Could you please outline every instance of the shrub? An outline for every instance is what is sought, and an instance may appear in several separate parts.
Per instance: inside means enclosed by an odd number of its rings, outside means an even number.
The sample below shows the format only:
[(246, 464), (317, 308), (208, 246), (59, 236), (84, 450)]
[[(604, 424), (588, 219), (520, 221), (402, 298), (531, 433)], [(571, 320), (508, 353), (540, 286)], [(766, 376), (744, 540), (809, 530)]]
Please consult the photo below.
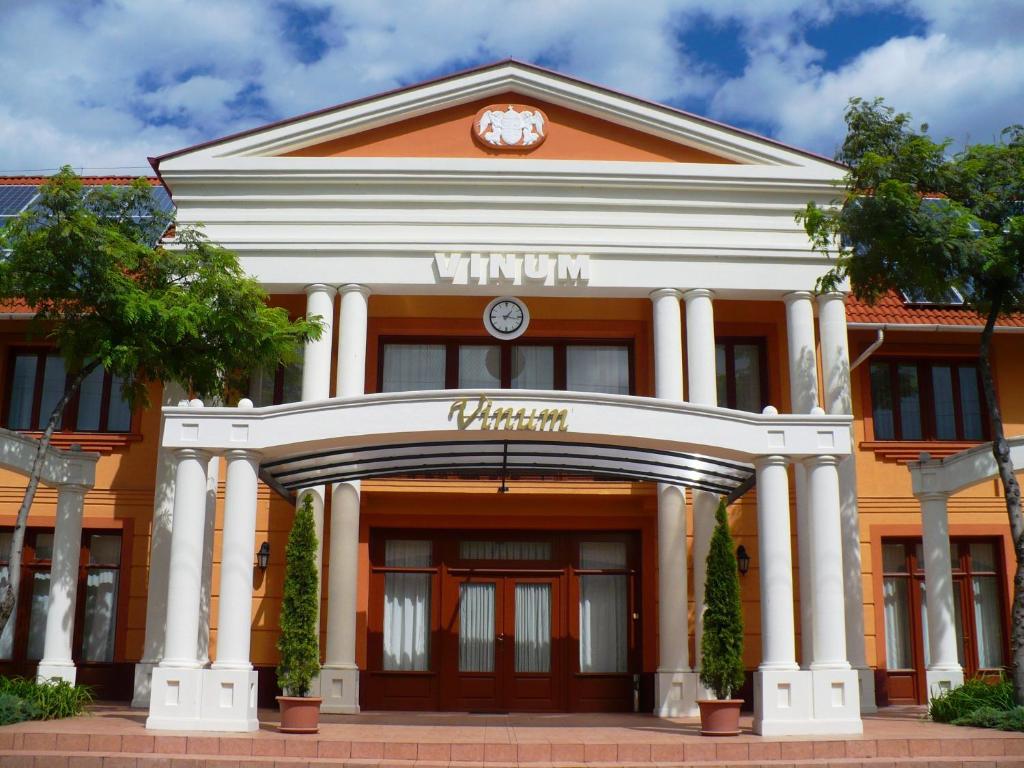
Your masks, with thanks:
[(41, 719), (39, 715), (39, 710), (31, 703), (12, 694), (0, 693), (0, 726), (31, 720)]
[(1008, 731), (1015, 731), (1024, 732), (1024, 707), (1016, 706), (1008, 710), (1001, 710), (986, 706), (980, 708), (969, 714), (958, 718), (953, 721), (954, 725), (970, 726), (986, 728), (993, 728)]
[(933, 721), (944, 723), (953, 723), (959, 719), (967, 717), (984, 708), (1005, 712), (1014, 708), (1014, 701), (1012, 685), (1009, 681), (1003, 680), (993, 683), (981, 678), (976, 678), (967, 681), (961, 686), (943, 692), (933, 698), (929, 705), (929, 715)]
[(725, 503), (722, 499), (716, 512), (716, 525), (710, 544), (706, 567), (704, 627), (701, 646), (702, 661), (700, 679), (703, 684), (712, 690), (718, 699), (730, 699), (744, 682), (743, 651), (744, 632), (741, 608), (739, 582), (734, 543), (729, 528)]
[(277, 668), (277, 683), (287, 696), (303, 697), (308, 695), (312, 680), (320, 670), (317, 621), (319, 601), (316, 553), (319, 545), (316, 536), (311, 495), (305, 494), (296, 512), (286, 548), (286, 567), (283, 599), (280, 618), (281, 633), (278, 642), (280, 662)]
[(65, 718), (80, 715), (93, 700), (92, 689), (88, 686), (71, 684), (64, 680), (54, 678), (48, 681), (40, 682), (29, 678), (19, 677), (0, 677), (0, 696), (16, 698), (23, 702), (32, 715), (20, 719), (33, 719), (44, 720)]

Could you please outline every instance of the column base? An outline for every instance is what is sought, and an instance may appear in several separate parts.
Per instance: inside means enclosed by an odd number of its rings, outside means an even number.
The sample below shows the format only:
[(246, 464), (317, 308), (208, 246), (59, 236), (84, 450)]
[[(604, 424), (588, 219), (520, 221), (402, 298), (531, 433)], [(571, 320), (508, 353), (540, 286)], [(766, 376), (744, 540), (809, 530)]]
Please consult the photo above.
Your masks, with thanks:
[(133, 693), (133, 697), (130, 706), (134, 708), (148, 708), (150, 703), (153, 670), (157, 667), (157, 663), (141, 661), (135, 664)]
[(259, 729), (256, 711), (257, 673), (252, 670), (237, 670), (169, 667), (157, 666), (152, 670), (149, 716), (146, 722), (146, 729), (239, 732), (251, 732)]
[(203, 730), (243, 732), (251, 732), (259, 730), (256, 701), (257, 697), (257, 673), (250, 669), (221, 669), (214, 668), (203, 671), (201, 708), (200, 712), (201, 722), (199, 728)]
[(858, 675), (859, 681), (860, 713), (874, 713), (878, 711), (876, 695), (874, 670), (866, 667), (856, 668)]
[(358, 714), (360, 710), (359, 703), (359, 669), (355, 667), (329, 666), (322, 666), (319, 682), (320, 694), (322, 699), (321, 712), (333, 714)]
[(794, 669), (790, 670), (759, 670), (754, 673), (754, 708), (753, 729), (755, 733), (765, 736), (789, 736), (815, 733), (818, 724), (813, 721), (811, 672)]
[(859, 687), (858, 671), (848, 668), (840, 669), (811, 669), (813, 700), (813, 717), (816, 722), (814, 734), (825, 734), (840, 735), (859, 734), (863, 732), (863, 725), (860, 714)]
[(201, 708), (203, 668), (181, 668), (158, 666), (152, 670), (149, 715), (146, 722), (146, 729), (163, 730), (199, 730)]
[(929, 701), (936, 696), (952, 689), (963, 685), (964, 681), (964, 677), (962, 668), (958, 666), (957, 667), (946, 669), (930, 669), (926, 670), (926, 686), (928, 699)]
[(37, 681), (44, 682), (56, 678), (67, 681), (70, 685), (75, 685), (76, 679), (76, 665), (72, 662), (49, 662), (44, 659), (38, 665), (36, 677)]
[(655, 673), (655, 699), (654, 714), (659, 717), (695, 717), (700, 713), (696, 701), (700, 685), (697, 673), (689, 670), (668, 671), (660, 670)]

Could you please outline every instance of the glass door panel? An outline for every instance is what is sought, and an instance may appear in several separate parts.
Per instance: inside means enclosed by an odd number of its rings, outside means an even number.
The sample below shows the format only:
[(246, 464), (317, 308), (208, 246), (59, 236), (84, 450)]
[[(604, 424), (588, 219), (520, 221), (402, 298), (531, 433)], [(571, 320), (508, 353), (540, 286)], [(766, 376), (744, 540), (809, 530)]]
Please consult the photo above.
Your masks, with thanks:
[(515, 630), (515, 672), (520, 673), (549, 673), (551, 665), (551, 584), (516, 583), (515, 588), (514, 626)]
[(48, 571), (33, 571), (32, 576), (31, 589), (29, 630), (26, 656), (28, 660), (36, 661), (42, 659), (44, 647), (46, 619), (48, 604), (50, 575)]
[(459, 672), (493, 672), (495, 668), (495, 583), (467, 583), (460, 586), (460, 595)]

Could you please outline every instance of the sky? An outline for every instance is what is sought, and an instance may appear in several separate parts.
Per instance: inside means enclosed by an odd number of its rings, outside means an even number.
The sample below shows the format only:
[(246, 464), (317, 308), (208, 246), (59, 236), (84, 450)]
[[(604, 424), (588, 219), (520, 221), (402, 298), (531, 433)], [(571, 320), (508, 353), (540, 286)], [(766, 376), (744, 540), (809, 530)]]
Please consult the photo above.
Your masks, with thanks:
[(849, 97), (879, 97), (928, 126), (933, 136), (952, 138), (956, 145), (997, 140), (1001, 128), (1024, 120), (1024, 0), (502, 0), (0, 0), (0, 174), (49, 172), (66, 163), (85, 173), (146, 174), (146, 158), (273, 121), (511, 56), (756, 132), (832, 157), (844, 136), (843, 112)]

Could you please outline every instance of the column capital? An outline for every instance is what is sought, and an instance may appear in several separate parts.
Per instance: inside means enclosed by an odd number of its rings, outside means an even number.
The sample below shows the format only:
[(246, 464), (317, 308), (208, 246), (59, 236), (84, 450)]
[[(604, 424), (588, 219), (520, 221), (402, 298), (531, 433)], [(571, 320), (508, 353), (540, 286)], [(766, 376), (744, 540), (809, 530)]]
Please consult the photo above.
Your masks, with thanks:
[(673, 297), (679, 300), (682, 296), (682, 291), (675, 288), (663, 288), (654, 290), (649, 293), (649, 296), (652, 301), (663, 298)]
[(223, 455), (227, 461), (244, 460), (248, 460), (259, 464), (262, 457), (261, 453), (255, 450), (240, 448), (232, 448), (224, 451)]
[(783, 295), (783, 301), (788, 305), (801, 300), (811, 301), (813, 298), (812, 292), (800, 290), (801, 291), (795, 291), (789, 292)]
[(845, 303), (846, 294), (839, 291), (829, 291), (817, 295), (817, 300), (820, 305), (824, 305), (830, 302), (837, 301)]
[(757, 458), (754, 462), (755, 468), (759, 470), (769, 467), (778, 466), (787, 467), (788, 461), (786, 457), (782, 455), (765, 455)]
[(920, 502), (931, 501), (941, 501), (945, 503), (948, 502), (949, 497), (951, 494), (949, 492), (937, 490), (921, 490), (913, 492), (913, 494)]
[(368, 287), (360, 284), (349, 283), (338, 286), (337, 290), (340, 296), (350, 293), (358, 292), (365, 298), (369, 297), (372, 292)]
[(803, 459), (803, 463), (806, 467), (810, 468), (822, 466), (830, 466), (837, 467), (839, 462), (839, 457), (834, 455), (815, 455)]
[(57, 484), (56, 487), (58, 494), (62, 494), (66, 493), (71, 494), (79, 494), (83, 495), (91, 490), (92, 486), (84, 483), (67, 482)]
[(336, 288), (332, 285), (320, 283), (315, 283), (313, 284), (309, 284), (304, 287), (304, 291), (307, 296), (309, 296), (315, 293), (325, 293), (333, 297), (336, 292)]
[(174, 450), (174, 456), (179, 461), (190, 459), (195, 459), (201, 461), (208, 461), (214, 456), (211, 450), (189, 447), (181, 447)]
[(695, 288), (684, 291), (682, 294), (682, 298), (688, 303), (693, 299), (702, 298), (714, 299), (715, 295), (714, 291), (704, 288)]

